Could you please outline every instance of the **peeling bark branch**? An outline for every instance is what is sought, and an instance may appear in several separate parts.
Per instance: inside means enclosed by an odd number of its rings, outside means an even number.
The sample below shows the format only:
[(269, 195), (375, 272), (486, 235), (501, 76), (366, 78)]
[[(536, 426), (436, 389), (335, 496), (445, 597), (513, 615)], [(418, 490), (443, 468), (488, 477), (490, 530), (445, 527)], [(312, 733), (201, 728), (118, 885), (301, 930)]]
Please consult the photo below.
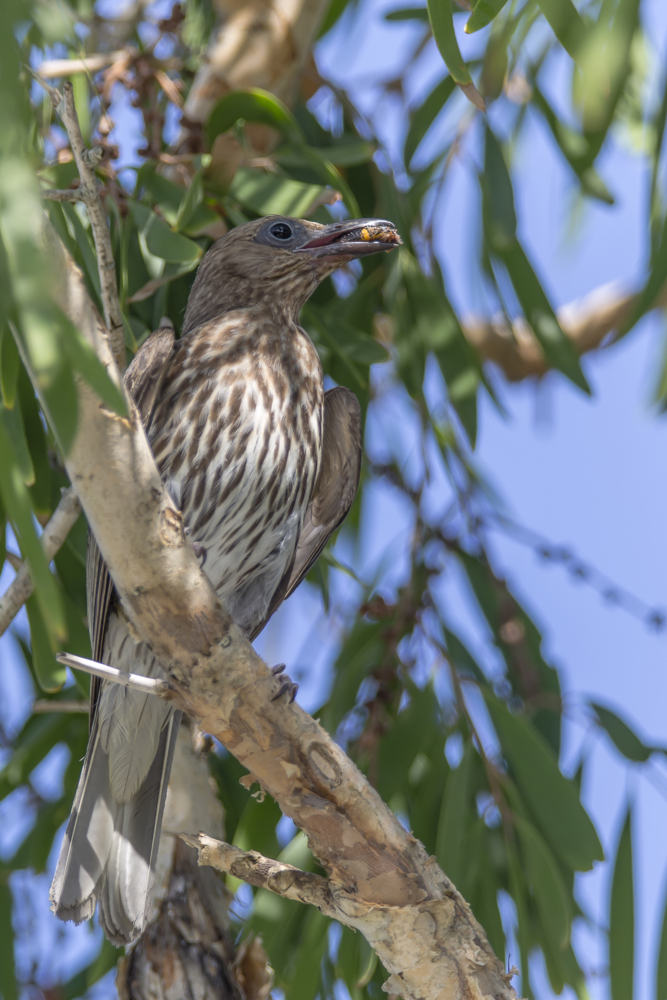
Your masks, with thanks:
[[(511, 383), (545, 375), (549, 369), (539, 345), (525, 321), (517, 321), (510, 329), (504, 321), (488, 321), (470, 318), (462, 322), (463, 333), (482, 360), (495, 363)], [(634, 311), (640, 295), (623, 293), (616, 284), (600, 287), (582, 299), (558, 310), (558, 319), (564, 332), (572, 342), (578, 354), (582, 355), (601, 347), (608, 336), (622, 328)], [(664, 309), (667, 305), (667, 288), (657, 298), (651, 309)]]
[[(270, 91), (289, 105), (292, 101), (299, 77), (312, 46), (319, 25), (328, 6), (328, 0), (248, 0), (240, 4), (235, 0), (214, 0), (219, 23), (206, 57), (196, 75), (183, 109), (186, 120), (204, 124), (218, 100), (232, 88), (257, 87)], [(253, 144), (260, 150), (265, 146), (269, 131), (261, 125), (252, 129)]]
[(228, 873), (240, 880), (257, 887), (266, 889), (285, 898), (316, 906), (322, 913), (343, 923), (348, 923), (347, 916), (336, 904), (328, 880), (316, 874), (303, 871), (293, 866), (266, 857), (255, 851), (244, 851), (201, 832), (197, 835), (180, 834), (181, 840), (198, 851), (198, 863), (202, 866), (210, 866), (223, 873)]
[[(50, 562), (62, 545), (81, 512), (81, 508), (75, 491), (71, 487), (64, 492), (54, 513), (44, 529), (41, 539), (46, 558)], [(27, 565), (24, 561), (12, 583), (0, 600), (0, 636), (5, 632), (35, 588)]]
[[(420, 843), (408, 833), (355, 766), (316, 721), (295, 704), (271, 700), (281, 683), (255, 653), (243, 632), (229, 619), (184, 534), (182, 520), (163, 486), (136, 410), (131, 407), (131, 419), (122, 419), (105, 407), (82, 379), (78, 381), (80, 427), (66, 465), (114, 581), (124, 610), (135, 631), (151, 644), (175, 690), (174, 702), (225, 745), (306, 833), (312, 850), (329, 873), (331, 889), (353, 925), (358, 925), (391, 973), (386, 988), (407, 998), (435, 1000), (491, 997), (508, 1000), (517, 997), (467, 904)], [(114, 368), (102, 322), (88, 298), (81, 273), (66, 254), (54, 231), (46, 232), (47, 254), (59, 269), (60, 304), (110, 370)]]

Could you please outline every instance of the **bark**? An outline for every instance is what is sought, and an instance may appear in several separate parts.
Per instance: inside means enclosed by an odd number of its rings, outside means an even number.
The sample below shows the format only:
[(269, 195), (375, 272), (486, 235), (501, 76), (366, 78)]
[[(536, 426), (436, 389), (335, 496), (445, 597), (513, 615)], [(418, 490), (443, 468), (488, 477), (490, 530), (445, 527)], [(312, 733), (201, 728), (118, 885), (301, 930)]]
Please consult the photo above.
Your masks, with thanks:
[[(385, 988), (404, 997), (434, 1000), (492, 997), (505, 1000), (516, 996), (469, 907), (424, 848), (403, 827), (352, 762), (321, 727), (297, 705), (272, 700), (280, 684), (223, 609), (183, 533), (182, 519), (163, 487), (137, 413), (124, 420), (108, 410), (84, 383), (79, 382), (80, 429), (67, 460), (69, 474), (114, 580), (123, 607), (137, 634), (150, 642), (171, 681), (173, 701), (231, 751), (281, 807), (306, 832), (310, 846), (330, 876), (330, 890), (339, 902), (341, 919), (363, 932), (392, 975)], [(112, 373), (115, 369), (100, 319), (87, 296), (82, 276), (52, 231), (48, 231), (47, 253), (60, 269), (55, 287), (61, 306), (86, 337)]]

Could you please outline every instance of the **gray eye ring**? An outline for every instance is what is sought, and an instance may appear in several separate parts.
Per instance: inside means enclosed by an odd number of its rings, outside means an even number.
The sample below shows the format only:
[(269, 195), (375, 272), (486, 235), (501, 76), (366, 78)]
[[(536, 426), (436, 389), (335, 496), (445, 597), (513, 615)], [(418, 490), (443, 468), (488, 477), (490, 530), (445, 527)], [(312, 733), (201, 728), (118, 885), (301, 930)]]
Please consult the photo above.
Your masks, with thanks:
[(286, 241), (292, 238), (293, 234), (292, 228), (286, 222), (277, 222), (272, 225), (269, 230), (270, 234), (276, 239), (283, 241)]

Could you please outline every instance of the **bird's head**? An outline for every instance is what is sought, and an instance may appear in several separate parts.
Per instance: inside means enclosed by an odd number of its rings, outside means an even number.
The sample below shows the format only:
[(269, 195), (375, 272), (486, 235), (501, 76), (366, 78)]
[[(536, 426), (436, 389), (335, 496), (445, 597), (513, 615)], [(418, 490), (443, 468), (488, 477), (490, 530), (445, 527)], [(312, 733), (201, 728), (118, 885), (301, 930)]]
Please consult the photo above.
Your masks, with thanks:
[(342, 264), (356, 258), (390, 250), (402, 242), (394, 224), (385, 220), (357, 219), (323, 225), (310, 221), (280, 216), (269, 216), (235, 228), (215, 243), (202, 258), (189, 299), (185, 317), (184, 334), (224, 313), (237, 309), (262, 307), (283, 312), (295, 319), (304, 303), (320, 282)]

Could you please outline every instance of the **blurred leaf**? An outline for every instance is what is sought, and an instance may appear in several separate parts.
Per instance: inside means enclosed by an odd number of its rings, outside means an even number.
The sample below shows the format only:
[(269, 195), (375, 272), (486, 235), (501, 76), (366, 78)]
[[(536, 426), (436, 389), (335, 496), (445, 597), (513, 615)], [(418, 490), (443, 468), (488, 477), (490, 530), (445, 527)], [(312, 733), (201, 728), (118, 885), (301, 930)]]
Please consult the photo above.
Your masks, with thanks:
[(13, 409), (16, 393), (16, 385), (20, 363), (19, 353), (8, 325), (4, 322), (0, 327), (0, 383), (1, 401), (5, 408)]
[(59, 1000), (74, 1000), (85, 995), (90, 988), (112, 969), (116, 966), (119, 960), (119, 949), (112, 944), (103, 937), (100, 951), (96, 958), (86, 967), (65, 983), (57, 985), (57, 992)]
[(172, 231), (164, 220), (151, 210), (141, 203), (129, 200), (129, 205), (133, 218), (138, 229), (145, 239), (148, 250), (154, 256), (170, 262), (179, 263), (194, 261), (202, 257), (202, 251), (198, 244), (179, 233)]
[(481, 685), (488, 685), (488, 681), (483, 671), (466, 646), (458, 636), (448, 628), (444, 627), (445, 640), (446, 640), (447, 651), (455, 668), (460, 672), (468, 673)]
[(246, 207), (251, 209), (261, 215), (285, 215), (299, 217), (304, 216), (325, 191), (325, 187), (295, 181), (258, 170), (242, 167), (237, 170), (229, 190), (229, 195)]
[(46, 434), (43, 417), (32, 384), (23, 365), (18, 374), (18, 402), (20, 406), (27, 443), (35, 476), (35, 483), (30, 488), (30, 495), (34, 512), (42, 520), (51, 514), (53, 507), (53, 474), (49, 460)]
[(666, 890), (664, 900), (661, 932), (658, 947), (656, 978), (655, 1000), (666, 1000), (667, 996), (667, 892)]
[(654, 304), (667, 283), (667, 214), (666, 212), (660, 238), (650, 263), (650, 272), (644, 287), (639, 293), (637, 302), (632, 310), (629, 318), (623, 325), (618, 335), (621, 336), (633, 327)]
[(526, 870), (547, 939), (555, 952), (561, 951), (567, 944), (569, 940), (571, 916), (568, 893), (556, 861), (542, 837), (532, 825), (520, 816), (515, 816), (513, 821), (518, 834), (526, 864)]
[(378, 765), (379, 778), (378, 787), (380, 794), (385, 801), (390, 801), (394, 795), (407, 781), (408, 773), (418, 753), (426, 751), (438, 729), (439, 706), (431, 684), (427, 684), (423, 690), (411, 686), (410, 692), (411, 698), (409, 705), (399, 713), (392, 725), (379, 744)]
[(13, 450), (18, 470), (25, 485), (29, 486), (35, 483), (35, 473), (26, 438), (20, 406), (15, 406), (11, 409), (0, 407), (0, 418)]
[(560, 120), (538, 86), (533, 81), (533, 104), (542, 114), (556, 142), (564, 157), (577, 176), (584, 193), (610, 205), (616, 203), (613, 195), (592, 165), (598, 150), (597, 145), (590, 142), (588, 137)]
[(0, 800), (4, 798), (21, 785), (26, 783), (31, 773), (51, 751), (56, 744), (62, 741), (66, 741), (73, 722), (72, 718), (64, 713), (48, 715), (31, 715), (20, 733), (13, 741), (13, 753), (5, 765), (0, 771)]
[(620, 753), (628, 759), (637, 762), (646, 763), (654, 749), (645, 745), (636, 734), (617, 714), (597, 703), (591, 702), (590, 704), (594, 711), (601, 726), (606, 732)]
[(500, 12), (507, 2), (507, 0), (477, 0), (463, 30), (468, 34), (475, 32), (487, 26)]
[(303, 142), (303, 134), (295, 117), (281, 101), (267, 91), (259, 89), (234, 90), (226, 94), (218, 101), (210, 115), (207, 126), (207, 140), (210, 148), (218, 135), (227, 131), (240, 119), (264, 124), (275, 128), (291, 141)]
[(471, 102), (480, 110), (485, 110), (484, 102), (473, 82), (468, 69), (462, 57), (457, 41), (455, 32), (451, 5), (441, 0), (428, 0), (428, 14), (436, 44), (453, 80), (458, 84)]
[(78, 372), (106, 405), (121, 417), (128, 417), (129, 412), (124, 393), (111, 378), (106, 368), (97, 355), (94, 349), (64, 313), (60, 316), (62, 331), (61, 343), (73, 369)]
[(404, 155), (405, 164), (409, 165), (418, 147), (438, 115), (456, 89), (456, 83), (451, 75), (447, 75), (444, 79), (438, 82), (419, 107), (414, 110), (411, 115), (410, 126), (405, 140)]
[(457, 886), (461, 885), (462, 874), (471, 816), (471, 808), (472, 790), (470, 785), (473, 759), (476, 753), (471, 743), (467, 743), (459, 767), (450, 771), (442, 802), (437, 834), (436, 857), (440, 866), (447, 875)]
[(10, 870), (4, 865), (0, 865), (0, 993), (3, 1000), (18, 1000), (18, 991), (15, 972), (14, 949), (14, 933), (12, 921), (13, 901), (9, 880)]
[(611, 1000), (633, 1000), (635, 929), (634, 914), (633, 853), (632, 845), (631, 810), (628, 806), (618, 845), (612, 878), (609, 926), (609, 965)]
[(0, 489), (5, 509), (9, 515), (23, 555), (29, 561), (31, 572), (35, 585), (35, 593), (53, 643), (58, 638), (65, 639), (66, 629), (63, 608), (56, 580), (51, 573), (33, 523), (29, 497), (14, 458), (9, 439), (1, 422), (0, 424), (0, 467), (4, 471), (0, 481)]
[(573, 100), (580, 109), (584, 130), (598, 152), (602, 147), (629, 74), (631, 45), (638, 26), (639, 0), (619, 0), (615, 3), (603, 3), (596, 24), (580, 33), (577, 49), (577, 60), (581, 70), (576, 72), (573, 83)]
[(409, 20), (416, 20), (429, 25), (429, 15), (426, 7), (407, 7), (405, 8), (399, 8), (385, 13), (384, 17), (386, 21), (393, 22), (397, 22)]
[(574, 784), (561, 773), (553, 750), (526, 718), (514, 715), (492, 694), (485, 692), (485, 700), (505, 756), (508, 760), (515, 778), (528, 803), (530, 810), (551, 847), (564, 863), (576, 871), (588, 871), (596, 860), (603, 860), (604, 854), (594, 826), (579, 799)]
[(321, 975), (320, 968), (327, 944), (327, 933), (329, 922), (318, 910), (308, 907), (299, 943), (296, 962), (287, 993), (291, 1000), (314, 1000), (319, 990)]
[(26, 601), (26, 608), (30, 629), (32, 660), (35, 675), (40, 687), (43, 691), (50, 692), (58, 691), (63, 685), (67, 678), (67, 671), (65, 667), (57, 662), (40, 610), (38, 603), (33, 593)]
[(559, 41), (568, 54), (576, 61), (583, 43), (587, 34), (587, 26), (571, 0), (537, 0), (538, 5)]
[(201, 168), (195, 172), (191, 179), (189, 185), (186, 189), (179, 207), (177, 215), (174, 224), (174, 228), (178, 231), (185, 230), (203, 199), (202, 169)]

